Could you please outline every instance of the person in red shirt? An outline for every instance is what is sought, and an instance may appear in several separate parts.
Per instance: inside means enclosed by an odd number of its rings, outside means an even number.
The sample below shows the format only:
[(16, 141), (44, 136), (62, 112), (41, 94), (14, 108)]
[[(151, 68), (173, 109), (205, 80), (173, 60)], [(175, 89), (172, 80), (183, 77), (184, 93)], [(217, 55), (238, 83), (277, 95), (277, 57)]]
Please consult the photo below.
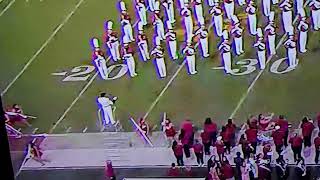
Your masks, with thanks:
[(211, 144), (210, 139), (210, 135), (206, 132), (203, 130), (202, 129), (201, 136), (200, 134), (202, 140), (203, 146), (204, 144), (204, 149), (205, 155), (210, 155), (210, 148)]
[(180, 166), (184, 166), (183, 157), (183, 146), (180, 141), (179, 143), (176, 141), (174, 141), (172, 147), (172, 149), (176, 158), (177, 162), (177, 165)]
[(167, 175), (168, 173), (168, 176), (172, 177), (176, 177), (180, 175), (180, 172), (178, 168), (177, 169), (175, 163), (172, 163), (171, 166), (170, 170), (169, 168)]
[(196, 156), (198, 165), (200, 166), (204, 165), (203, 154), (203, 145), (197, 140), (196, 140), (194, 145), (193, 146), (194, 152)]
[(231, 141), (230, 141), (232, 148), (235, 144), (235, 136), (236, 130), (237, 128), (235, 124), (234, 124), (232, 119), (228, 119), (228, 121), (225, 127), (226, 127), (226, 129), (231, 135)]
[(171, 146), (174, 138), (176, 134), (176, 131), (173, 124), (170, 119), (166, 119), (163, 123), (162, 121), (163, 131), (165, 132), (169, 147)]
[(232, 135), (231, 133), (233, 132), (229, 132), (225, 126), (224, 127), (223, 125), (222, 130), (220, 134), (224, 143), (224, 144), (226, 148), (226, 152), (229, 154), (230, 154), (231, 148), (231, 141)]
[(319, 131), (318, 135), (319, 136), (314, 139), (315, 153), (316, 153), (315, 158), (315, 163), (318, 164), (318, 162), (320, 151), (320, 133)]
[(304, 146), (307, 147), (311, 147), (311, 136), (314, 129), (315, 128), (312, 122), (309, 121), (307, 117), (304, 117), (302, 121), (301, 127), (302, 129), (302, 133), (304, 142)]
[(139, 122), (139, 126), (142, 131), (142, 133), (144, 133), (147, 137), (149, 133), (149, 126), (143, 118), (140, 118)]
[(287, 148), (288, 144), (288, 140), (289, 128), (289, 124), (288, 122), (283, 115), (280, 115), (278, 119), (277, 119), (275, 123), (276, 123), (276, 127), (277, 125), (280, 126), (280, 130), (284, 132), (284, 144)]
[(107, 179), (112, 180), (116, 180), (116, 178), (112, 164), (112, 162), (108, 160), (109, 161), (106, 161), (105, 171), (105, 175)]
[(241, 144), (242, 152), (244, 156), (244, 160), (245, 159), (249, 158), (250, 154), (252, 151), (249, 144), (250, 144), (248, 140), (247, 139), (245, 134), (242, 134), (239, 141), (239, 144)]
[(204, 128), (204, 132), (208, 133), (210, 137), (210, 141), (211, 145), (214, 145), (216, 141), (217, 131), (217, 126), (215, 122), (212, 122), (211, 117), (210, 119), (209, 117), (205, 119)]
[(221, 136), (220, 135), (217, 139), (216, 144), (215, 142), (216, 150), (220, 161), (221, 163), (224, 156), (225, 149), (225, 145), (223, 141)]
[(189, 120), (185, 120), (182, 124), (181, 134), (183, 134), (181, 138), (182, 138), (181, 140), (183, 145), (184, 151), (187, 159), (191, 157), (190, 152), (190, 147), (192, 147), (194, 139), (194, 135), (193, 126), (192, 122)]
[(284, 131), (283, 132), (280, 128), (280, 126), (276, 126), (275, 129), (275, 130), (272, 134), (272, 136), (274, 143), (276, 147), (276, 151), (280, 156), (281, 151), (282, 153), (282, 147), (283, 149), (284, 142), (283, 142), (285, 134)]
[(257, 143), (257, 138), (258, 130), (254, 128), (250, 128), (246, 130), (245, 133), (246, 133), (247, 139), (253, 148), (253, 152), (255, 155), (256, 151)]
[(232, 166), (229, 164), (228, 160), (225, 160), (222, 164), (221, 171), (223, 178), (227, 180), (233, 180), (234, 178), (234, 174)]
[(317, 122), (319, 130), (320, 128), (320, 112), (319, 112), (316, 117)]
[(302, 158), (301, 153), (303, 140), (302, 137), (298, 136), (298, 135), (296, 132), (293, 136), (293, 137), (290, 138), (289, 143), (291, 143), (291, 147), (294, 154), (294, 161), (297, 162), (299, 158), (300, 159)]

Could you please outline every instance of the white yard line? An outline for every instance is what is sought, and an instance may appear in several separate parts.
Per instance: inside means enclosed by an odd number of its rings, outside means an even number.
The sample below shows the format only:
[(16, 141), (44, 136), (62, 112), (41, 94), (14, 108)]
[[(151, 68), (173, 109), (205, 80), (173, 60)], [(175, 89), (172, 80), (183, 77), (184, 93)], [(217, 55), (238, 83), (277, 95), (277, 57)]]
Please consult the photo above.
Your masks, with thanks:
[(15, 77), (6, 87), (1, 93), (1, 96), (3, 96), (12, 86), (21, 76), (27, 69), (31, 64), (41, 53), (53, 39), (56, 35), (62, 28), (70, 19), (74, 14), (76, 11), (84, 1), (85, 0), (80, 0), (76, 5), (74, 8), (63, 21), (55, 30), (49, 37), (42, 45), (38, 51), (30, 58), (23, 68)]
[[(229, 117), (229, 118), (233, 118), (235, 114), (236, 114), (243, 103), (248, 96), (251, 91), (262, 74), (267, 68), (260, 70), (258, 74), (250, 85), (245, 93), (243, 94), (236, 107)], [(276, 47), (276, 50), (278, 50), (285, 40), (285, 39), (287, 36), (287, 34), (285, 33), (280, 40)], [(274, 55), (270, 55), (267, 60), (266, 65), (266, 67), (271, 60)], [(294, 24), (298, 19), (298, 15), (297, 15), (294, 20), (293, 23)], [(307, 3), (306, 1), (305, 5), (305, 7)]]
[[(54, 125), (49, 131), (50, 134), (55, 130), (57, 126), (61, 123), (69, 112), (77, 102), (80, 98), (86, 91), (93, 82), (98, 75), (98, 72), (96, 72), (89, 81), (80, 92), (78, 95), (72, 102), (60, 117), (56, 123)], [(133, 28), (137, 25), (139, 21), (137, 21), (133, 24)], [(107, 61), (111, 59), (111, 56), (109, 56), (107, 60)]]
[(14, 4), (16, 0), (12, 0), (0, 13), (0, 17)]
[[(186, 62), (185, 59), (182, 64), (179, 67), (172, 77), (170, 79), (166, 85), (162, 90), (155, 100), (153, 102), (146, 113), (143, 117), (145, 120), (147, 117), (154, 108), (156, 104), (157, 104), (160, 99), (164, 94), (169, 87), (172, 83), (175, 78), (176, 78), (178, 74), (184, 66)], [(212, 28), (213, 24), (211, 23), (208, 29), (208, 31)], [(194, 48), (195, 49), (199, 46), (200, 42), (196, 44)]]

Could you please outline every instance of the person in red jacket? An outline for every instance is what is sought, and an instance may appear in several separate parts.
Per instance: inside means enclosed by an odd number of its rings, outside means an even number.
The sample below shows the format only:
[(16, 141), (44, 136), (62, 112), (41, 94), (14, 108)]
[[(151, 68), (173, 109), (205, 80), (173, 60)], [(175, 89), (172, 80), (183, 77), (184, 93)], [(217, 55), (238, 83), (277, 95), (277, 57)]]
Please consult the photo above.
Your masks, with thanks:
[(293, 137), (290, 138), (289, 143), (291, 143), (291, 147), (294, 154), (294, 161), (297, 162), (299, 158), (300, 159), (302, 158), (301, 153), (303, 140), (302, 137), (298, 136), (298, 134), (296, 133), (294, 133)]
[(289, 124), (288, 122), (283, 115), (280, 115), (278, 119), (277, 119), (275, 123), (276, 125), (277, 127), (277, 125), (280, 126), (280, 130), (284, 132), (284, 144), (287, 148), (288, 144), (288, 140), (289, 128)]
[(284, 131), (283, 132), (280, 128), (280, 126), (276, 126), (275, 129), (275, 130), (272, 134), (272, 136), (274, 143), (276, 147), (276, 151), (280, 156), (281, 151), (282, 153), (282, 147), (283, 149), (284, 142), (283, 142), (285, 134)]
[(204, 128), (204, 132), (208, 133), (210, 137), (210, 141), (211, 145), (214, 145), (216, 141), (217, 131), (217, 126), (215, 122), (212, 122), (211, 117), (210, 119), (209, 117), (205, 119)]
[(165, 132), (169, 147), (171, 147), (173, 140), (176, 134), (176, 131), (173, 124), (170, 119), (166, 119), (163, 123), (162, 121), (163, 131)]
[(203, 145), (198, 141), (200, 140), (195, 140), (195, 144), (193, 146), (194, 152), (196, 156), (198, 165), (200, 166), (204, 165), (203, 154)]
[(178, 168), (177, 169), (175, 163), (173, 163), (172, 162), (171, 167), (168, 171), (167, 175), (171, 177), (178, 177), (180, 174), (180, 172)]
[(225, 145), (223, 141), (221, 136), (220, 135), (217, 139), (216, 143), (215, 144), (216, 149), (219, 159), (219, 160), (221, 163), (224, 156), (225, 149)]
[(116, 180), (116, 178), (112, 164), (112, 162), (108, 160), (109, 161), (106, 161), (105, 171), (105, 175), (107, 179), (112, 180)]
[(224, 143), (224, 144), (226, 148), (226, 152), (229, 154), (230, 154), (231, 148), (231, 142), (232, 136), (232, 132), (229, 132), (225, 126), (224, 127), (223, 125), (222, 130), (220, 134)]
[(234, 180), (234, 174), (232, 166), (229, 164), (228, 160), (225, 160), (222, 164), (221, 170), (222, 176), (224, 179), (229, 180)]
[(257, 143), (257, 138), (258, 130), (254, 128), (250, 128), (246, 130), (245, 133), (246, 133), (247, 139), (253, 148), (253, 152), (255, 155), (256, 151)]
[(180, 166), (184, 166), (183, 157), (183, 146), (180, 141), (179, 143), (176, 141), (174, 141), (172, 147), (172, 149), (176, 158), (177, 162), (177, 165)]
[(319, 131), (318, 135), (319, 136), (314, 139), (315, 153), (316, 153), (315, 158), (315, 163), (318, 164), (318, 162), (320, 151), (320, 133)]
[(312, 122), (309, 121), (307, 117), (304, 117), (302, 121), (301, 127), (302, 129), (302, 133), (304, 142), (304, 146), (307, 147), (311, 147), (311, 136), (314, 129), (315, 128)]
[(206, 132), (203, 130), (201, 131), (201, 135), (200, 135), (202, 140), (203, 146), (204, 144), (204, 149), (205, 155), (210, 155), (210, 148), (211, 144), (210, 139), (210, 135)]

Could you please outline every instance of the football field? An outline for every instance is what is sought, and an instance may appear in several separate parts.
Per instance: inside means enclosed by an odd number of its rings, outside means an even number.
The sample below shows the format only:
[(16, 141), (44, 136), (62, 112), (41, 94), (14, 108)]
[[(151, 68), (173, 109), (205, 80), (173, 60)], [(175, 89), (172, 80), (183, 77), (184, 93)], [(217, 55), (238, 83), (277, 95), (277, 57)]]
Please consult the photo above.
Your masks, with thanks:
[[(277, 35), (276, 39), (277, 55), (268, 57), (267, 68), (260, 71), (256, 55), (256, 50), (253, 46), (256, 37), (249, 36), (246, 23), (246, 18), (242, 8), (237, 8), (236, 13), (241, 19), (241, 23), (244, 28), (244, 54), (238, 57), (233, 54), (233, 74), (226, 75), (222, 69), (220, 54), (217, 48), (220, 39), (214, 34), (207, 7), (204, 8), (206, 16), (206, 25), (209, 30), (209, 47), (210, 57), (203, 59), (198, 49), (196, 59), (197, 75), (188, 75), (182, 55), (178, 61), (173, 61), (166, 56), (167, 77), (163, 79), (158, 79), (153, 61), (143, 62), (139, 57), (139, 50), (135, 47), (135, 57), (137, 77), (131, 78), (126, 74), (127, 68), (122, 62), (107, 61), (110, 72), (108, 80), (102, 80), (96, 72), (91, 62), (91, 48), (89, 42), (94, 36), (102, 41), (106, 20), (113, 20), (115, 29), (120, 33), (119, 11), (116, 7), (117, 0), (1, 0), (0, 5), (0, 89), (6, 106), (16, 103), (22, 106), (26, 114), (38, 117), (30, 121), (32, 128), (22, 128), (22, 132), (51, 133), (80, 132), (96, 132), (100, 130), (97, 112), (96, 97), (103, 91), (118, 97), (116, 104), (116, 119), (120, 121), (126, 131), (132, 131), (129, 117), (137, 119), (144, 116), (151, 126), (158, 125), (164, 112), (177, 126), (181, 120), (188, 118), (201, 127), (205, 117), (211, 117), (220, 125), (224, 124), (227, 118), (232, 117), (239, 124), (245, 122), (249, 115), (264, 112), (269, 112), (286, 115), (288, 120), (297, 125), (304, 115), (314, 117), (320, 106), (320, 72), (318, 68), (320, 64), (320, 32), (313, 31), (311, 25), (308, 35), (307, 53), (302, 54), (298, 53), (299, 64), (296, 69), (288, 69), (286, 61), (286, 50), (282, 43), (287, 39), (282, 30), (279, 10), (276, 6), (272, 7), (276, 12)], [(178, 9), (176, 12), (177, 24), (175, 28), (178, 34), (178, 44), (180, 51), (183, 47), (183, 35)], [(131, 0), (125, 0), (135, 28), (137, 21)], [(267, 19), (261, 16), (261, 9), (259, 5), (259, 24), (265, 26)], [(153, 28), (151, 24), (145, 29), (150, 40), (153, 35)], [(149, 41), (149, 49), (153, 48), (151, 41)], [(309, 8), (305, 8), (309, 16)], [(167, 49), (164, 42), (163, 47)]]

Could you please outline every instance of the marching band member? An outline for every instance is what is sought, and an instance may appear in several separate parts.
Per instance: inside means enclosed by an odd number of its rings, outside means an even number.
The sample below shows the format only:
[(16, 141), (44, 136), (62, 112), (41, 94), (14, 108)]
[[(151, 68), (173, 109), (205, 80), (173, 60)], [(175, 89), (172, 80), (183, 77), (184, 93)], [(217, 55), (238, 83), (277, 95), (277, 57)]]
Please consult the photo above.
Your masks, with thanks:
[[(186, 4), (189, 4), (189, 1), (187, 0), (179, 0), (180, 8), (181, 11), (186, 5)], [(188, 6), (189, 5), (187, 5), (187, 6)]]
[(147, 10), (145, 5), (145, 1), (143, 0), (137, 0), (136, 5), (136, 9), (137, 9), (140, 20), (144, 26), (147, 25), (147, 18), (146, 14)]
[(227, 18), (231, 20), (231, 19), (234, 14), (234, 0), (224, 0), (224, 6)]
[(306, 18), (305, 13), (306, 12), (302, 11), (300, 13), (300, 20), (298, 24), (297, 28), (299, 31), (299, 49), (301, 53), (305, 53), (307, 50), (306, 51), (307, 38), (308, 26), (309, 26), (307, 21)]
[(194, 34), (199, 36), (202, 53), (202, 56), (205, 58), (209, 57), (208, 46), (208, 32), (206, 28), (205, 29), (205, 25), (201, 25), (201, 27), (195, 32), (196, 33)]
[(126, 13), (127, 13), (127, 9), (124, 1), (122, 0), (119, 1), (119, 5), (121, 13), (121, 14)]
[(205, 22), (203, 14), (202, 0), (196, 0), (192, 3), (194, 3), (194, 7), (196, 18), (199, 24), (199, 25), (203, 25)]
[(260, 69), (265, 69), (266, 61), (266, 50), (265, 52), (266, 46), (263, 40), (263, 35), (262, 30), (261, 28), (257, 28), (257, 40), (255, 44), (254, 43), (254, 47), (258, 48), (257, 49), (257, 53), (260, 66)]
[(130, 24), (131, 19), (128, 13), (124, 11), (123, 12), (121, 18), (121, 23), (124, 35), (123, 36), (123, 43), (128, 43), (136, 40), (134, 38), (133, 36), (133, 32), (131, 22)]
[(171, 24), (175, 23), (176, 19), (175, 21), (174, 10), (174, 1), (172, 0), (164, 0), (163, 3), (163, 7), (164, 5), (167, 16), (167, 20), (169, 20)]
[(165, 39), (165, 35), (164, 26), (163, 22), (160, 16), (160, 8), (159, 1), (156, 1), (155, 5), (155, 9), (154, 20), (153, 24), (156, 31), (156, 35), (161, 38), (160, 39), (160, 40), (164, 40)]
[(217, 0), (215, 0), (214, 5), (210, 11), (210, 13), (213, 17), (213, 21), (215, 28), (216, 33), (218, 37), (222, 36), (223, 23), (222, 12), (223, 12), (221, 6), (220, 8), (219, 1)]
[(265, 30), (265, 34), (267, 37), (267, 41), (269, 49), (269, 51), (271, 55), (275, 55), (276, 54), (275, 41), (276, 35), (275, 30), (274, 17), (275, 13), (273, 11), (271, 12), (270, 13), (269, 18), (269, 22), (267, 26), (265, 27), (264, 32)]
[(107, 24), (107, 32), (105, 34), (105, 42), (109, 50), (113, 61), (115, 61), (115, 62), (121, 59), (120, 56), (119, 47), (119, 43), (118, 36), (116, 31), (113, 31), (113, 23), (112, 21), (108, 21)]
[(101, 77), (101, 78), (106, 80), (108, 76), (107, 66), (106, 64), (106, 60), (104, 56), (104, 54), (100, 48), (99, 42), (97, 38), (93, 38), (92, 40), (93, 48), (94, 46), (94, 51), (92, 57), (93, 64), (95, 65)]
[(304, 0), (295, 0), (296, 9), (298, 14), (300, 14), (300, 11), (303, 10), (304, 10)]
[(256, 8), (254, 4), (254, 2), (255, 1), (251, 0), (250, 1), (247, 7), (246, 6), (246, 11), (248, 19), (248, 23), (251, 36), (252, 35), (256, 35), (256, 31), (257, 27), (256, 28), (257, 23)]
[(214, 5), (215, 0), (207, 0), (207, 3), (209, 7), (213, 7)]
[(275, 5), (279, 3), (279, 0), (272, 0), (272, 4)]
[(313, 22), (313, 27), (315, 31), (318, 31), (320, 28), (320, 0), (311, 0), (310, 4), (309, 5), (311, 8), (311, 14)]
[(271, 0), (262, 0), (263, 10), (264, 15), (268, 17), (270, 13), (271, 9)]
[(174, 32), (174, 31), (170, 22), (171, 21), (167, 21), (167, 28), (168, 30), (166, 34), (165, 34), (168, 45), (169, 45), (170, 55), (173, 60), (177, 60), (178, 59), (177, 48), (177, 43), (176, 32)]
[(182, 53), (185, 54), (185, 59), (188, 70), (191, 75), (193, 75), (197, 73), (195, 66), (195, 52), (194, 48), (191, 44), (191, 43), (188, 42), (186, 47), (183, 49)]
[(234, 25), (231, 31), (231, 34), (233, 34), (235, 46), (236, 53), (238, 56), (242, 54), (243, 52), (244, 54), (243, 47), (243, 40), (242, 36), (243, 30), (240, 26), (240, 22), (235, 14), (234, 16), (233, 14), (233, 18), (232, 18)]
[[(191, 42), (193, 37), (193, 21), (191, 12), (187, 7), (186, 8), (187, 4), (184, 5), (186, 5), (181, 11), (181, 15), (183, 16), (185, 28), (186, 30), (186, 42)], [(184, 1), (187, 2), (187, 1), (188, 0)]]
[(106, 96), (106, 92), (105, 94), (104, 92), (100, 94), (100, 95), (97, 99), (97, 103), (102, 112), (103, 116), (103, 125), (105, 126), (111, 123), (112, 125), (116, 124), (116, 122), (114, 118), (112, 107), (116, 101), (117, 99), (117, 97), (113, 97), (113, 98)]
[(288, 39), (284, 42), (284, 44), (287, 49), (287, 54), (289, 61), (289, 67), (294, 69), (297, 65), (298, 64), (297, 60), (296, 43), (294, 37), (293, 28), (292, 26), (289, 30), (288, 35), (289, 35)]
[(135, 71), (135, 63), (134, 59), (133, 54), (134, 53), (132, 47), (130, 47), (128, 43), (124, 43), (124, 47), (122, 49), (122, 54), (123, 60), (125, 60), (129, 71), (129, 75), (132, 77), (138, 76), (137, 75), (137, 73)]
[(283, 1), (279, 6), (282, 11), (282, 19), (285, 32), (288, 33), (289, 29), (291, 29), (292, 25), (292, 2), (291, 4), (290, 0), (283, 0)]
[(151, 12), (154, 12), (155, 10), (155, 8), (154, 8), (156, 0), (148, 0), (148, 4)]
[(166, 68), (164, 58), (164, 51), (162, 47), (161, 48), (160, 37), (156, 37), (155, 40), (156, 47), (151, 51), (151, 55), (154, 56), (156, 65), (160, 76), (162, 78), (166, 77)]
[(147, 37), (143, 31), (143, 24), (141, 20), (138, 24), (138, 31), (137, 42), (141, 55), (143, 59), (143, 61), (151, 60), (150, 59), (149, 53), (148, 49), (148, 46)]
[(238, 0), (238, 4), (241, 6), (245, 5), (246, 3), (246, 1), (244, 0)]
[(219, 45), (218, 49), (220, 50), (222, 55), (222, 59), (224, 63), (225, 72), (228, 73), (226, 74), (232, 73), (231, 64), (231, 49), (230, 45), (228, 41), (229, 41), (228, 32), (227, 30), (223, 30), (223, 42)]

